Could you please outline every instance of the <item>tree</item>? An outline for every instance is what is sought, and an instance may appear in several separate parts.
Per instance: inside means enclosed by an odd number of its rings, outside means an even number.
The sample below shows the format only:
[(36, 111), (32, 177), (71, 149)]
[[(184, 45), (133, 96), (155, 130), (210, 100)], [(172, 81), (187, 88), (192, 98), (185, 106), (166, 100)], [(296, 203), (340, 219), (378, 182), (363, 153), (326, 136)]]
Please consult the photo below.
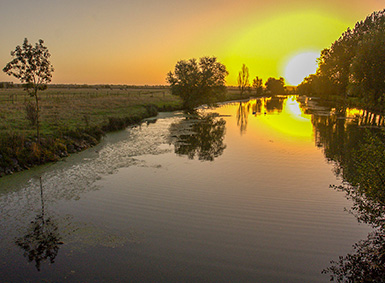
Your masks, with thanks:
[(283, 78), (281, 77), (278, 79), (276, 79), (271, 77), (265, 82), (266, 90), (267, 91), (274, 95), (284, 94), (285, 93), (285, 89), (284, 87), (285, 83)]
[(256, 78), (253, 79), (253, 87), (255, 91), (257, 96), (262, 94), (263, 92), (263, 83), (262, 79), (260, 79), (257, 75)]
[(47, 48), (43, 45), (44, 41), (40, 39), (35, 45), (29, 44), (26, 37), (22, 46), (17, 46), (15, 50), (10, 53), (15, 58), (7, 64), (3, 69), (4, 72), (17, 78), (20, 82), (24, 84), (25, 89), (29, 95), (35, 99), (36, 117), (36, 130), (38, 143), (40, 143), (40, 123), (39, 119), (40, 113), (38, 91), (46, 90), (48, 82), (51, 82), (52, 74), (54, 70), (49, 60), (50, 54)]
[(305, 92), (310, 91), (321, 96), (327, 96), (332, 95), (346, 99), (347, 95), (360, 97), (369, 106), (377, 108), (383, 108), (384, 81), (383, 78), (385, 74), (383, 55), (384, 51), (385, 13), (385, 9), (381, 11), (372, 13), (363, 21), (358, 21), (353, 29), (348, 28), (330, 47), (323, 50), (320, 55), (316, 76), (304, 83), (301, 91)]
[(244, 92), (250, 88), (249, 77), (249, 70), (244, 63), (240, 72), (239, 71), (238, 80), (238, 86), (240, 90), (240, 95), (242, 96)]
[(351, 68), (352, 78), (351, 87), (352, 93), (364, 98), (364, 102), (368, 105), (374, 107), (378, 105), (383, 105), (384, 101), (385, 87), (385, 60), (384, 56), (385, 50), (385, 24), (381, 30), (376, 30), (365, 35), (358, 45), (356, 56), (353, 58)]
[(213, 104), (220, 96), (224, 94), (226, 90), (225, 83), (225, 77), (229, 74), (225, 66), (219, 62), (218, 62), (216, 57), (201, 57), (198, 62), (196, 59), (184, 60), (178, 61), (173, 72), (170, 71), (167, 75), (167, 81), (170, 85), (172, 94), (182, 98), (184, 110), (192, 110), (196, 107), (202, 104)]

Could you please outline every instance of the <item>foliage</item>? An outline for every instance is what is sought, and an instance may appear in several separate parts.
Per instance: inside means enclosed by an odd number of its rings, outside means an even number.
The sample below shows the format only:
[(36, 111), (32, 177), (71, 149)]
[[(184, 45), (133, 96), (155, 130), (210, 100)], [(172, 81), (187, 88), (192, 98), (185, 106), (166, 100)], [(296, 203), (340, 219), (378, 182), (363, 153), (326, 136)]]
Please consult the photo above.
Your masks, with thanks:
[(7, 74), (16, 78), (23, 84), (28, 94), (35, 98), (36, 116), (36, 128), (38, 141), (40, 142), (39, 107), (39, 103), (38, 90), (46, 90), (48, 82), (51, 82), (52, 74), (54, 70), (49, 60), (50, 54), (47, 48), (43, 45), (44, 41), (40, 39), (38, 43), (36, 43), (34, 47), (30, 44), (28, 42), (27, 38), (25, 38), (22, 46), (17, 46), (15, 50), (11, 52), (11, 56), (15, 58), (5, 66), (3, 70)]
[(273, 95), (278, 95), (285, 94), (285, 89), (284, 87), (285, 83), (284, 78), (280, 77), (281, 78), (277, 79), (271, 77), (265, 82), (266, 92), (267, 92)]
[(330, 47), (323, 50), (318, 61), (318, 67), (316, 75), (311, 75), (304, 80), (300, 85), (298, 89), (300, 93), (309, 95), (317, 95), (328, 98), (331, 96), (336, 96), (344, 99), (348, 96), (355, 96), (361, 98), (366, 105), (382, 111), (384, 107), (385, 78), (385, 61), (383, 55), (385, 51), (385, 10), (377, 12), (374, 12), (363, 21), (357, 22), (353, 30), (349, 28)]
[(366, 33), (358, 44), (358, 46), (356, 54), (352, 61), (351, 70), (351, 80), (350, 93), (363, 98), (366, 104), (373, 107), (377, 104), (383, 105), (385, 101), (385, 82), (384, 78), (385, 74), (385, 24), (377, 29)]
[(197, 59), (184, 60), (178, 61), (173, 72), (169, 72), (167, 75), (167, 81), (170, 85), (172, 94), (181, 97), (183, 101), (183, 108), (190, 110), (202, 104), (212, 104), (225, 93), (226, 89), (225, 84), (225, 78), (228, 74), (225, 66), (219, 62), (218, 62), (216, 57), (201, 57), (198, 63)]
[(262, 79), (257, 76), (253, 79), (253, 82), (252, 87), (253, 87), (255, 91), (257, 96), (261, 95), (263, 92), (263, 83)]
[(241, 97), (244, 93), (246, 91), (250, 89), (249, 74), (249, 70), (244, 63), (240, 72), (239, 71), (238, 80), (238, 87), (240, 91), (240, 92)]

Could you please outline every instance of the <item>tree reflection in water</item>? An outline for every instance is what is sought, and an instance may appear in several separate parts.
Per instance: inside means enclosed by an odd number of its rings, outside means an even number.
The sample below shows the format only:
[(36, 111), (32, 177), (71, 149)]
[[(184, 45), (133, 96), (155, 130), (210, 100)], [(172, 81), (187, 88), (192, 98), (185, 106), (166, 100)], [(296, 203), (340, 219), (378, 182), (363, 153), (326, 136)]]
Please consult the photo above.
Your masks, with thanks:
[(195, 117), (184, 120), (177, 124), (172, 124), (170, 128), (170, 142), (174, 145), (176, 154), (181, 155), (187, 155), (189, 159), (194, 159), (196, 155), (200, 161), (211, 161), (223, 154), (223, 152), (226, 147), (224, 140), (226, 130), (225, 126), (227, 122), (223, 119), (218, 117), (218, 114), (199, 114)]
[(385, 130), (374, 126), (371, 120), (371, 127), (362, 127), (362, 116), (350, 121), (343, 119), (346, 115), (346, 108), (336, 109), (334, 115), (328, 116), (314, 116), (313, 123), (316, 129), (316, 143), (323, 148), (326, 157), (335, 164), (335, 173), (343, 179), (343, 185), (330, 187), (346, 193), (346, 197), (354, 202), (350, 211), (360, 222), (369, 223), (375, 230), (368, 235), (367, 239), (360, 241), (353, 246), (355, 252), (341, 257), (336, 261), (331, 261), (331, 266), (322, 272), (330, 275), (331, 279), (340, 282), (385, 282), (385, 142)]
[(240, 128), (240, 131), (241, 135), (246, 132), (248, 121), (248, 117), (250, 110), (250, 104), (249, 102), (245, 103), (244, 102), (240, 102), (237, 111), (236, 116), (237, 120), (237, 124)]
[(29, 225), (26, 234), (22, 237), (16, 239), (15, 244), (24, 250), (24, 256), (27, 257), (29, 262), (35, 262), (36, 269), (40, 272), (41, 263), (49, 259), (50, 263), (53, 263), (59, 251), (59, 247), (62, 243), (58, 230), (58, 224), (50, 217), (46, 217), (45, 212), (43, 194), (43, 189), (40, 177), (41, 201), (41, 211)]
[(247, 129), (248, 123), (248, 118), (251, 109), (253, 115), (261, 115), (261, 114), (265, 115), (268, 113), (274, 113), (274, 112), (278, 113), (282, 112), (283, 108), (284, 102), (287, 98), (282, 96), (274, 96), (272, 97), (268, 97), (260, 98), (246, 102), (244, 101), (239, 102), (239, 105), (237, 109), (236, 115), (237, 125), (240, 129), (240, 133), (241, 135), (245, 133)]

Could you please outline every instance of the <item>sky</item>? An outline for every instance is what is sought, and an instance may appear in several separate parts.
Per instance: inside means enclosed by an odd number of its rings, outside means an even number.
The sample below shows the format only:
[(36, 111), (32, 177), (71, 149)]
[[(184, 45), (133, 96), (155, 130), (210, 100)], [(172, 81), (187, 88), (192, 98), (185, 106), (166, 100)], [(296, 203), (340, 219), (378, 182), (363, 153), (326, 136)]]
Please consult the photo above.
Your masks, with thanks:
[[(12, 59), (10, 52), (27, 37), (31, 44), (43, 39), (51, 54), (51, 61), (55, 69), (51, 83), (154, 85), (166, 85), (166, 74), (173, 70), (177, 61), (206, 56), (216, 56), (228, 69), (227, 85), (236, 85), (238, 73), (244, 64), (249, 68), (250, 78), (260, 77), (265, 82), (268, 77), (282, 77), (294, 84), (307, 74), (299, 74), (299, 66), (304, 65), (304, 58), (314, 65), (314, 58), (321, 50), (330, 46), (348, 27), (352, 28), (357, 21), (365, 19), (371, 13), (385, 8), (385, 4), (383, 0), (252, 0), (226, 1), (222, 0), (67, 0), (0, 0), (0, 67), (2, 68)], [(17, 81), (8, 76), (4, 72), (0, 72), (0, 81)]]

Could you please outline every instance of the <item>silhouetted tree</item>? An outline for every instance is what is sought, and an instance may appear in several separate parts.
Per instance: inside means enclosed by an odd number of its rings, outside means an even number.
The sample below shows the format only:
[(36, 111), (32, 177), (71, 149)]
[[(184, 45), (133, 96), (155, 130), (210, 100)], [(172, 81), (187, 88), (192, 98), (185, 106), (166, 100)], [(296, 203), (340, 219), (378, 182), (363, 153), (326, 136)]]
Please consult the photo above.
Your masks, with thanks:
[(257, 75), (256, 78), (253, 79), (253, 87), (255, 91), (257, 96), (261, 95), (263, 92), (263, 83), (262, 79), (260, 79)]
[(271, 77), (266, 81), (265, 85), (266, 87), (266, 91), (274, 95), (286, 94), (285, 93), (285, 89), (284, 87), (285, 83), (283, 78), (281, 77), (278, 79), (276, 79)]
[(225, 84), (225, 78), (228, 74), (225, 66), (219, 62), (218, 62), (216, 57), (201, 57), (199, 62), (195, 59), (191, 59), (187, 61), (183, 60), (177, 62), (174, 71), (167, 74), (167, 82), (170, 83), (172, 94), (181, 97), (183, 102), (183, 107), (188, 110), (190, 110), (202, 104), (212, 104), (225, 93), (226, 89)]
[(50, 54), (47, 48), (43, 45), (44, 41), (40, 39), (38, 43), (33, 46), (29, 44), (27, 38), (25, 38), (22, 46), (17, 46), (15, 50), (10, 53), (15, 58), (7, 64), (3, 69), (4, 72), (11, 76), (12, 75), (23, 83), (28, 94), (35, 98), (36, 116), (36, 128), (38, 141), (40, 144), (40, 118), (39, 120), (40, 112), (38, 90), (46, 90), (48, 82), (51, 82), (52, 74), (54, 70), (49, 60)]
[(249, 74), (249, 70), (244, 63), (240, 72), (239, 71), (238, 80), (238, 87), (240, 91), (240, 95), (242, 96), (244, 92), (250, 89)]
[(333, 84), (331, 80), (330, 80), (325, 76), (321, 76), (316, 74), (312, 74), (305, 78), (304, 78), (303, 82), (297, 87), (297, 92), (302, 95), (313, 95), (323, 97), (327, 99), (331, 97), (333, 95), (338, 95), (337, 91)]
[(374, 106), (378, 104), (383, 105), (385, 90), (385, 55), (385, 25), (378, 30), (375, 30), (369, 33), (365, 34), (363, 38), (359, 43), (357, 47), (357, 51), (355, 56), (352, 60), (351, 69), (351, 94), (354, 94), (363, 98), (367, 105)]
[(323, 50), (318, 59), (318, 67), (316, 75), (308, 77), (301, 85), (299, 91), (304, 94), (315, 94), (323, 97), (331, 95), (345, 99), (348, 96), (359, 96), (365, 104), (378, 110), (383, 110), (385, 97), (385, 83), (383, 78), (385, 77), (385, 61), (383, 55), (385, 51), (385, 9), (381, 11), (372, 13), (363, 21), (358, 21), (353, 29), (348, 28), (330, 47)]

